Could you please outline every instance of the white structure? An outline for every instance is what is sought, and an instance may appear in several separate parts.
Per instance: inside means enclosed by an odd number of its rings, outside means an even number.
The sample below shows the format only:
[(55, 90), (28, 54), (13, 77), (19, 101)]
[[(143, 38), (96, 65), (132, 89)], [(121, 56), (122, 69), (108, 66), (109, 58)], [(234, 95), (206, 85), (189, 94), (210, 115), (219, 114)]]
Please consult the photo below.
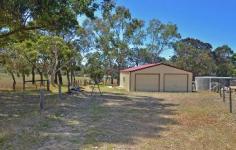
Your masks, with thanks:
[(229, 86), (230, 84), (230, 80), (235, 79), (234, 77), (224, 77), (208, 76), (198, 76), (200, 77), (195, 77), (195, 81), (196, 91), (205, 91), (207, 90), (212, 91), (213, 89), (220, 88), (219, 86)]

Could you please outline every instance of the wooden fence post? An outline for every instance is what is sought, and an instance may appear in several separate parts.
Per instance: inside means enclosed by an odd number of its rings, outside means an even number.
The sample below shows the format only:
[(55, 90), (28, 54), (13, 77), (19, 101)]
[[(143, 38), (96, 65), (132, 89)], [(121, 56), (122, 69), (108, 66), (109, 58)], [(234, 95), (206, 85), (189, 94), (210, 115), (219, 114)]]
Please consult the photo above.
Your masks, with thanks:
[(216, 92), (220, 92), (220, 85), (218, 81), (218, 91)]
[(25, 91), (25, 81), (23, 81), (23, 91)]
[(225, 88), (223, 88), (223, 102), (225, 102)]
[(229, 88), (230, 92), (229, 95), (229, 99), (230, 109), (230, 113), (232, 113), (232, 93), (231, 88)]
[(220, 91), (219, 89), (220, 97), (222, 97), (222, 89), (221, 91), (222, 87), (220, 85)]
[(47, 82), (47, 91), (50, 91), (50, 83), (48, 79)]
[(59, 92), (58, 90), (59, 94), (59, 99), (62, 99), (62, 87), (60, 86), (62, 86), (60, 82), (59, 83), (59, 90), (58, 88)]
[(44, 110), (44, 102), (45, 100), (44, 93), (43, 89), (40, 89), (40, 112)]

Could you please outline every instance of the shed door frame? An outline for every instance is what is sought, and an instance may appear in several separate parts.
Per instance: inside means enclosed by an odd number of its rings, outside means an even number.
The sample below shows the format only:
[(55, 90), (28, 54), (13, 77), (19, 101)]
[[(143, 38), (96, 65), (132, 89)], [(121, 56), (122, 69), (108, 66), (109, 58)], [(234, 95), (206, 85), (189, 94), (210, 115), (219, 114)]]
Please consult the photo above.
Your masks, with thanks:
[(189, 86), (188, 88), (189, 84), (188, 86), (189, 82), (189, 74), (179, 73), (164, 73), (163, 80), (163, 91), (166, 92), (165, 85), (166, 80), (165, 82), (165, 80), (167, 75), (186, 75), (187, 77), (187, 85), (186, 88), (187, 86), (186, 92), (189, 92)]
[(158, 86), (158, 91), (156, 92), (160, 92), (160, 74), (158, 73), (135, 73), (135, 79), (134, 86), (134, 91), (136, 91), (136, 79), (137, 77), (136, 76), (139, 75), (158, 75), (158, 81), (159, 85)]

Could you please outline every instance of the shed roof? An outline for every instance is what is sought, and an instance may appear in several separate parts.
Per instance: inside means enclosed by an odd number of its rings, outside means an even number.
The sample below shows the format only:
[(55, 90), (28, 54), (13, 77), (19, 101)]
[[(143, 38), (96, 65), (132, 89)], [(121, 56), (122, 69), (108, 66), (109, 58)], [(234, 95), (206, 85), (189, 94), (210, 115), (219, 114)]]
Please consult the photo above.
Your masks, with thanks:
[(134, 72), (140, 70), (141, 70), (152, 67), (161, 65), (165, 65), (171, 67), (181, 70), (192, 73), (192, 72), (177, 68), (177, 67), (167, 64), (163, 63), (155, 63), (153, 64), (146, 64), (142, 65), (129, 68), (122, 70), (120, 71), (123, 72)]
[(140, 70), (151, 67), (158, 65), (159, 64), (146, 64), (142, 65), (129, 68), (122, 70), (120, 71), (123, 72), (131, 72), (135, 71)]
[(236, 77), (226, 77), (212, 76), (196, 76), (195, 79), (236, 79)]

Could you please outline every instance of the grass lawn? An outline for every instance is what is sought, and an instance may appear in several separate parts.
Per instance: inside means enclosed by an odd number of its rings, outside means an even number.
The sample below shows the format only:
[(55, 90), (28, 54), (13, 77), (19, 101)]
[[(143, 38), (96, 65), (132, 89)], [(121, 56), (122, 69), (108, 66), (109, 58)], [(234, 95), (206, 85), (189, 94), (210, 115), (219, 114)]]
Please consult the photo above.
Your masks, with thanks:
[(0, 92), (0, 149), (66, 149), (169, 149), (215, 149), (236, 149), (236, 114), (232, 114), (228, 113), (228, 109), (217, 94), (213, 93), (135, 93), (128, 93), (116, 88), (110, 88), (102, 86), (103, 96), (96, 95), (91, 98), (90, 93), (86, 92), (78, 95), (64, 95), (63, 100), (59, 100), (57, 95), (49, 92), (46, 97), (46, 107), (43, 113), (39, 114), (39, 97), (37, 92)]

